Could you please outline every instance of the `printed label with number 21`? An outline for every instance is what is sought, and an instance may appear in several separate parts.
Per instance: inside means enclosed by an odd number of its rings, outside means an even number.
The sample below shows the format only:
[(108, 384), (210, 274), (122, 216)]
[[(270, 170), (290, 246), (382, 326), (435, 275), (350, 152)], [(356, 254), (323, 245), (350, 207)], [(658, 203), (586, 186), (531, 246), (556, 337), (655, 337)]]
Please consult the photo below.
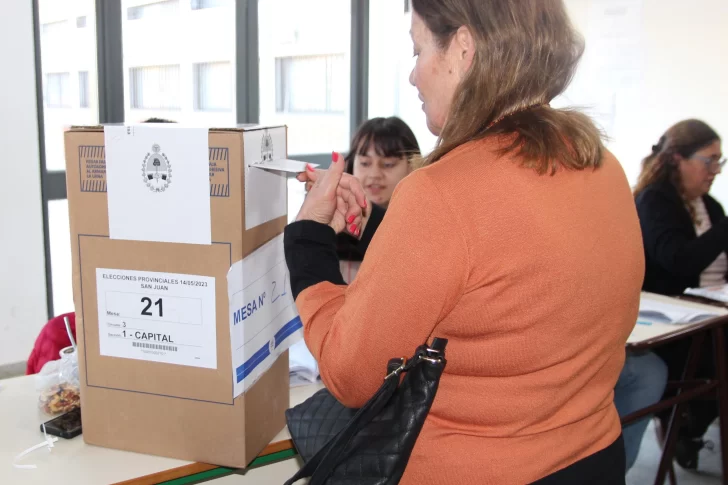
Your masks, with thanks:
[(207, 368), (217, 368), (215, 302), (215, 281), (214, 277), (99, 268), (96, 272), (99, 325), (99, 342), (101, 355)]

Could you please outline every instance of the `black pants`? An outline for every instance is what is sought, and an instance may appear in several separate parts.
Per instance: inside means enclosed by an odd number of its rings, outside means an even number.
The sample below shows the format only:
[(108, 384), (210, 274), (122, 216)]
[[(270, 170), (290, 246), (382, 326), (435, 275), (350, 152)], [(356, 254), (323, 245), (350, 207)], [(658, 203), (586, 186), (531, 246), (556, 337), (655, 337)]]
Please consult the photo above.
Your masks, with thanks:
[(616, 441), (606, 448), (575, 463), (555, 473), (536, 481), (533, 485), (621, 485), (625, 485), (626, 463), (624, 444), (621, 434)]
[[(678, 434), (682, 437), (691, 438), (698, 438), (702, 437), (710, 425), (719, 416), (717, 400), (715, 394), (708, 394), (701, 399), (688, 402), (682, 409), (686, 409), (683, 422)], [(654, 352), (660, 356), (666, 363), (668, 367), (668, 380), (673, 381), (681, 380), (687, 360), (689, 349), (692, 343), (690, 339), (686, 339), (655, 348)], [(716, 374), (712, 336), (707, 336), (700, 351), (699, 359), (694, 378), (715, 378)], [(657, 413), (665, 431), (671, 410), (670, 409)], [(676, 394), (676, 390), (667, 389), (662, 399), (671, 398)]]

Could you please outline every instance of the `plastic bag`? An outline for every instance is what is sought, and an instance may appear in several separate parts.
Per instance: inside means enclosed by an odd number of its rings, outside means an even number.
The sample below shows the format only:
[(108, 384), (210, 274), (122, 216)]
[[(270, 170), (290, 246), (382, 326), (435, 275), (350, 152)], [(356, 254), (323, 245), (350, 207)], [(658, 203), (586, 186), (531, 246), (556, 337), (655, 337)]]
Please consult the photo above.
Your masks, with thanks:
[(77, 354), (73, 347), (67, 347), (60, 351), (61, 359), (47, 362), (36, 376), (36, 389), (39, 393), (39, 406), (42, 411), (51, 416), (61, 413), (65, 413), (80, 406), (80, 388), (78, 362)]

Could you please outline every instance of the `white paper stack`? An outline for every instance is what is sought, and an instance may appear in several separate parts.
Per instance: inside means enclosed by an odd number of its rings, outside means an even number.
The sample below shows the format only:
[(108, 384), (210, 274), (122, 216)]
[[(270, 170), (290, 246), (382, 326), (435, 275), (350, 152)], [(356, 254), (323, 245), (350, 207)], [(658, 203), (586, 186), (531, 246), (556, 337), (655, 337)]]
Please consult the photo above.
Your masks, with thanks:
[(722, 285), (720, 286), (716, 286), (701, 288), (690, 288), (685, 290), (685, 294), (690, 295), (697, 296), (724, 303), (728, 303), (728, 285)]
[(640, 302), (639, 319), (638, 323), (649, 323), (682, 324), (692, 323), (707, 319), (724, 314), (720, 309), (688, 302), (684, 302), (673, 298), (664, 297), (647, 293), (642, 293)]
[(304, 386), (316, 382), (319, 376), (318, 364), (313, 356), (309, 351), (304, 341), (300, 341), (289, 348), (289, 361), (290, 383), (291, 387)]

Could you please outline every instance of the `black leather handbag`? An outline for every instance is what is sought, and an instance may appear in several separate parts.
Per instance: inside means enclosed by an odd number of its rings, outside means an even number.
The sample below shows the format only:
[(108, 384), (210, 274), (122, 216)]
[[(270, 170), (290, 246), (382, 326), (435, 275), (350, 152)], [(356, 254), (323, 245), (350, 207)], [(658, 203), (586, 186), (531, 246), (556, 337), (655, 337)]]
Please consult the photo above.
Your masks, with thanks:
[(404, 471), (415, 443), (434, 400), (439, 381), (446, 364), (445, 355), (446, 339), (434, 338), (431, 346), (421, 345), (411, 359), (402, 358), (389, 360), (383, 385), (361, 409), (346, 408), (324, 388), (301, 404), (286, 411), (288, 427), (295, 446), (305, 465), (284, 485), (292, 485), (298, 480), (310, 477), (309, 485), (393, 485), (398, 483)]

